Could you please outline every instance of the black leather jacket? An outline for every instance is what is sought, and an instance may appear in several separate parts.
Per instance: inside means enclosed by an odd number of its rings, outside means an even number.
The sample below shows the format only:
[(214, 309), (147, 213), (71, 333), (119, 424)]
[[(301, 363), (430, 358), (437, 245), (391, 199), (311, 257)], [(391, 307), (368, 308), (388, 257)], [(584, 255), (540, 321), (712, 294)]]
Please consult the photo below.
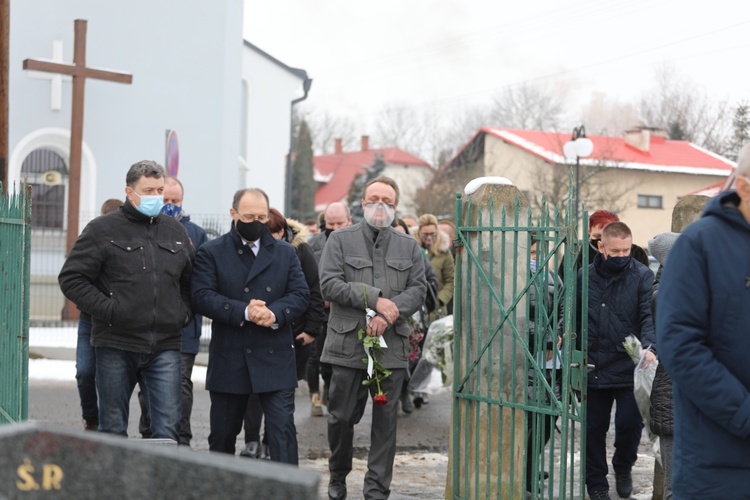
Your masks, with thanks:
[(164, 350), (181, 349), (181, 328), (190, 322), (192, 315), (189, 299), (190, 280), (194, 255), (187, 232), (178, 221), (165, 215), (151, 217), (141, 214), (127, 200), (121, 209), (92, 220), (85, 228), (72, 249), (58, 277), (62, 292), (83, 311), (93, 316), (92, 345), (99, 347), (109, 347), (135, 352), (150, 353)]

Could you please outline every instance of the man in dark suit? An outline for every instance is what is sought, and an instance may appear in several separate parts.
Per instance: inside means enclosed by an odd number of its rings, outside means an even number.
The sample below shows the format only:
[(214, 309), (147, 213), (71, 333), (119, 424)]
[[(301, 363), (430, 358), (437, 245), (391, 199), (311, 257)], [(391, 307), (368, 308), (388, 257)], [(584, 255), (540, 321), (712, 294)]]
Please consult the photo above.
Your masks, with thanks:
[(195, 311), (213, 319), (206, 386), (211, 396), (209, 450), (233, 454), (250, 393), (258, 394), (265, 415), (271, 460), (292, 464), (298, 464), (296, 432), (294, 421), (294, 391), (297, 385), (294, 346), (291, 323), (302, 315), (307, 307), (309, 291), (294, 248), (285, 241), (276, 240), (266, 228), (269, 206), (267, 195), (260, 188), (241, 189), (235, 194), (230, 214), (233, 220), (231, 231), (203, 245), (198, 252), (191, 288)]

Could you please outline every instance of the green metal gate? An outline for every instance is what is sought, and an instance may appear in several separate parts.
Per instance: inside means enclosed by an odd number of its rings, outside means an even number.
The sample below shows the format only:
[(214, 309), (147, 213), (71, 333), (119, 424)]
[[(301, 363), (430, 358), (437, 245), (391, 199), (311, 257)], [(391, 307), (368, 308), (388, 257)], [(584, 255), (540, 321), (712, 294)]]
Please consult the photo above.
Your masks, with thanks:
[[(564, 210), (543, 208), (535, 215), (515, 187), (494, 188), (496, 194), (467, 200), (457, 194), (456, 215), (458, 243), (454, 305), (454, 369), (451, 449), (447, 496), (456, 499), (499, 498), (585, 498), (585, 416), (586, 372), (585, 368), (586, 322), (580, 330), (576, 326), (577, 259), (581, 253), (585, 263), (588, 258), (587, 246), (578, 239), (578, 223), (572, 197)], [(536, 272), (530, 272), (530, 249), (532, 241), (537, 241)], [(582, 317), (586, 317), (587, 273), (583, 273)], [(531, 292), (537, 297), (534, 318), (529, 318)], [(564, 272), (562, 281), (557, 272), (561, 265)], [(545, 446), (545, 431), (551, 436)]]
[(28, 420), (28, 349), (29, 313), (31, 187), (24, 186), (20, 193), (3, 195), (0, 185), (0, 424), (18, 422)]

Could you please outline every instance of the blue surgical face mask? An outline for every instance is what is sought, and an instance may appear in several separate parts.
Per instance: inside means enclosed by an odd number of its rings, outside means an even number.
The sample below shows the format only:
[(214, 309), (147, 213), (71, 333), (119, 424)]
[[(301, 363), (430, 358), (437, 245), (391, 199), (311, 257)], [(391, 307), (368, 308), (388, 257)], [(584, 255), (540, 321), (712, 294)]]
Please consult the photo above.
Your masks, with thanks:
[(167, 203), (161, 208), (161, 212), (173, 218), (177, 218), (181, 215), (182, 207), (175, 205), (171, 203)]
[(150, 217), (155, 217), (159, 215), (164, 204), (163, 199), (163, 195), (145, 195), (141, 196), (133, 189), (133, 193), (140, 198), (140, 204), (136, 207), (138, 211)]
[(535, 259), (531, 259), (529, 265), (529, 266), (531, 273), (535, 273), (537, 268), (537, 263)]

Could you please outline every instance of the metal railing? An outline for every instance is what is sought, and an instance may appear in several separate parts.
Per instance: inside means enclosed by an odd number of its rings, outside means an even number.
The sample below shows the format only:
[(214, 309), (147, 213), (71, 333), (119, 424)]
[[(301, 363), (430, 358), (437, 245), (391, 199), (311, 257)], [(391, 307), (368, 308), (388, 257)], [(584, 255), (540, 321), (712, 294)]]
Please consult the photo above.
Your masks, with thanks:
[(22, 186), (20, 192), (4, 195), (0, 185), (0, 312), (0, 383), (0, 423), (11, 423), (23, 421), (28, 418), (28, 379), (29, 283), (31, 196), (31, 187)]

